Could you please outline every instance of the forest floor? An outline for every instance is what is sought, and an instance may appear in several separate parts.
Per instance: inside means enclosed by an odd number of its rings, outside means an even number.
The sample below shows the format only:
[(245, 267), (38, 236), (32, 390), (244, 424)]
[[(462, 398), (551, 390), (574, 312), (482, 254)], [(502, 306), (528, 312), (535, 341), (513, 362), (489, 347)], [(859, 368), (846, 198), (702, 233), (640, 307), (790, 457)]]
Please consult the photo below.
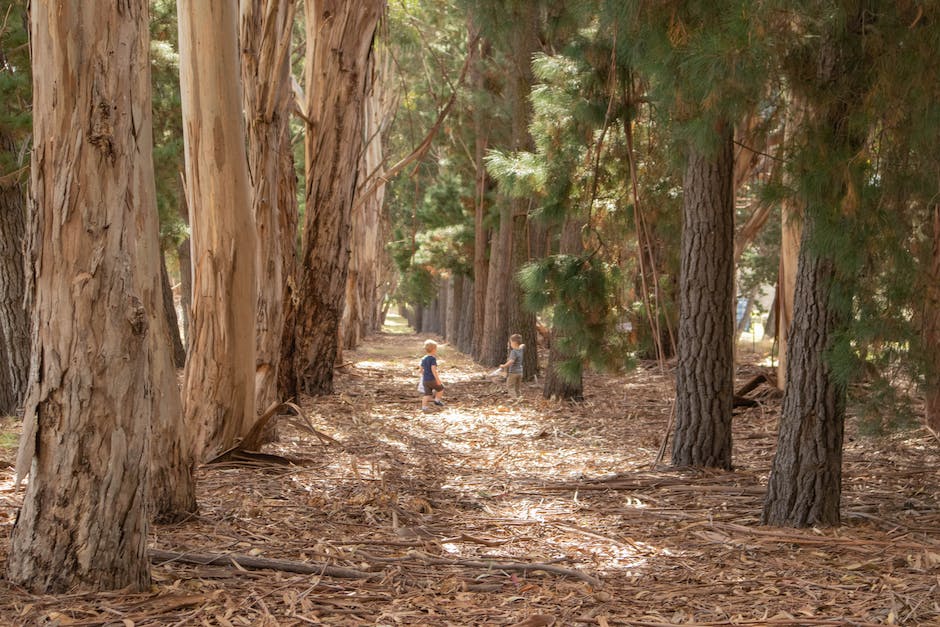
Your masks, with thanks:
[[(543, 401), (538, 384), (527, 384), (521, 401), (510, 402), (502, 386), (485, 378), (486, 370), (445, 344), (439, 351), (447, 405), (435, 413), (421, 414), (415, 386), (423, 338), (400, 330), (371, 337), (337, 369), (336, 394), (299, 403), (310, 422), (282, 420), (280, 442), (264, 450), (294, 459), (292, 466), (262, 459), (200, 467), (198, 474), (200, 514), (182, 523), (151, 528), (153, 586), (147, 593), (31, 595), (0, 578), (0, 625), (511, 625), (531, 627), (546, 625), (940, 625), (940, 443), (922, 428), (878, 438), (860, 436), (855, 418), (848, 419), (844, 457), (842, 527), (804, 530), (769, 528), (759, 524), (763, 496), (774, 447), (780, 398), (764, 385), (749, 395), (759, 403), (734, 415), (734, 471), (688, 471), (655, 464), (671, 413), (673, 375), (647, 363), (625, 377), (587, 375), (584, 404)], [(0, 566), (5, 564), (15, 512), (22, 495), (11, 487), (16, 423), (6, 421), (0, 437)], [(212, 554), (223, 556), (213, 564), (188, 564), (183, 560)], [(741, 365), (738, 384), (760, 371), (755, 365)], [(247, 558), (276, 560), (268, 570), (250, 566)]]

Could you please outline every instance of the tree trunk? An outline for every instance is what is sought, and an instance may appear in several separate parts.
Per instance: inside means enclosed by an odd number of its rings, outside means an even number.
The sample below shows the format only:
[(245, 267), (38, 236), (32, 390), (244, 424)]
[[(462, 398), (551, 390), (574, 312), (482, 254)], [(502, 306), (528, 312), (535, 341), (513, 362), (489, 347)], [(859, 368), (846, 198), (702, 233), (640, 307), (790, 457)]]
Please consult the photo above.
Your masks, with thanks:
[(788, 342), (793, 316), (798, 261), (800, 253), (801, 228), (800, 217), (789, 201), (782, 204), (782, 222), (780, 256), (777, 287), (775, 325), (778, 348), (777, 387), (781, 390), (785, 390), (787, 378), (787, 366)]
[(459, 289), (461, 294), (459, 301), (461, 305), (457, 312), (458, 320), (458, 349), (466, 354), (471, 354), (473, 347), (473, 336), (474, 314), (472, 307), (474, 295), (474, 283), (469, 277), (463, 276), (459, 276), (458, 281)]
[(926, 422), (935, 432), (940, 432), (940, 204), (935, 204), (932, 208), (932, 246), (927, 274), (924, 335), (926, 351), (931, 360), (926, 383)]
[(363, 104), (363, 135), (364, 147), (361, 152), (360, 169), (363, 174), (356, 191), (352, 215), (350, 268), (347, 280), (345, 309), (341, 326), (343, 330), (343, 345), (352, 350), (360, 343), (362, 337), (375, 331), (377, 286), (383, 260), (384, 246), (379, 237), (382, 226), (382, 213), (385, 191), (384, 183), (376, 185), (376, 181), (384, 181), (383, 131), (392, 114), (389, 106), (394, 100), (387, 96), (386, 82), (389, 74), (390, 55), (385, 55), (383, 64), (373, 58), (370, 68), (369, 90)]
[(447, 304), (445, 315), (445, 336), (450, 343), (456, 346), (457, 340), (458, 311), (461, 306), (459, 299), (461, 295), (459, 291), (457, 276), (451, 276), (446, 280)]
[(252, 218), (239, 66), (237, 7), (234, 3), (178, 0), (181, 84), (186, 170), (187, 200), (192, 228), (193, 292), (191, 331), (183, 394), (186, 422), (196, 431), (200, 457), (205, 459), (230, 446), (247, 433), (254, 422), (255, 336), (255, 230)]
[(438, 324), (439, 334), (448, 342), (452, 339), (448, 335), (447, 320), (448, 322), (448, 313), (451, 307), (451, 285), (449, 277), (445, 278), (442, 277), (439, 282), (438, 293), (438, 300), (439, 304), (438, 313)]
[(834, 334), (842, 322), (830, 302), (835, 273), (832, 262), (813, 252), (808, 244), (812, 231), (811, 217), (807, 215), (803, 228), (794, 302), (792, 332), (788, 346), (787, 375), (788, 379), (780, 421), (777, 448), (768, 484), (762, 517), (763, 524), (787, 526), (837, 525), (840, 519), (841, 468), (845, 402), (845, 387), (834, 380), (827, 358)]
[(283, 298), (286, 284), (284, 247), (292, 246), (293, 233), (282, 232), (281, 213), (296, 211), (296, 198), (282, 193), (281, 187), (294, 178), (289, 129), (293, 95), (291, 88), (290, 41), (295, 11), (294, 0), (240, 0), (241, 71), (248, 143), (248, 162), (251, 185), (251, 207), (256, 233), (255, 269), (258, 277), (255, 310), (255, 415), (261, 415), (274, 401), (283, 400), (278, 393), (278, 370), (281, 364), (281, 345), (284, 322)]
[(188, 351), (191, 328), (192, 290), (192, 272), (191, 239), (187, 237), (177, 248), (177, 252), (180, 270), (180, 296), (182, 315), (182, 341), (185, 349)]
[(147, 555), (147, 510), (150, 431), (164, 382), (155, 378), (158, 371), (171, 369), (169, 352), (153, 350), (167, 340), (160, 295), (151, 139), (148, 2), (128, 0), (119, 6), (78, 1), (34, 4), (30, 15), (34, 77), (33, 107), (35, 143), (32, 162), (33, 213), (30, 272), (35, 292), (33, 360), (17, 472), (30, 478), (12, 537), (7, 569), (10, 580), (38, 593), (59, 593), (76, 588), (145, 590), (150, 582)]
[[(558, 336), (558, 331), (553, 328), (549, 356), (549, 360), (543, 387), (543, 397), (547, 399), (553, 398), (578, 401), (583, 400), (583, 373), (579, 370), (577, 380), (568, 380), (558, 372), (557, 365), (561, 362), (571, 357), (563, 352), (564, 344), (564, 339)], [(566, 255), (581, 255), (583, 251), (583, 243), (581, 233), (582, 221), (570, 216), (563, 223), (559, 246), (559, 253)], [(533, 352), (537, 352), (537, 342), (531, 345)]]
[[(775, 302), (775, 312), (774, 321), (778, 352), (777, 371), (777, 386), (780, 391), (785, 390), (787, 378), (787, 345), (793, 317), (794, 298), (801, 237), (802, 208), (796, 199), (785, 199), (781, 206), (781, 234), (780, 257)], [(804, 110), (806, 105), (791, 98), (790, 108), (796, 113), (788, 117), (784, 134), (784, 141), (789, 143), (804, 122)]]
[[(837, 338), (844, 333), (851, 317), (853, 270), (837, 270), (839, 244), (854, 245), (850, 240), (832, 242), (832, 238), (853, 231), (852, 217), (862, 181), (869, 176), (864, 167), (853, 165), (847, 155), (857, 156), (866, 139), (866, 132), (853, 128), (852, 121), (871, 76), (864, 60), (870, 15), (862, 3), (855, 7), (855, 14), (839, 30), (822, 39), (816, 63), (817, 75), (812, 94), (826, 94), (810, 105), (803, 125), (806, 141), (803, 156), (813, 166), (813, 180), (830, 180), (832, 185), (802, 187), (801, 203), (804, 209), (792, 322), (786, 350), (786, 385), (779, 425), (777, 451), (773, 460), (762, 515), (763, 524), (782, 526), (838, 525), (840, 521), (841, 471), (846, 395), (845, 381), (834, 373), (830, 361)], [(820, 246), (817, 230), (824, 233), (828, 245)]]
[(489, 267), (487, 273), (481, 353), (477, 358), (478, 362), (487, 367), (496, 366), (505, 360), (509, 330), (508, 309), (509, 291), (511, 283), (511, 254), (512, 234), (511, 205), (508, 199), (502, 198), (499, 212), (500, 218), (498, 229), (493, 233), (490, 249)]
[(516, 213), (513, 219), (513, 243), (512, 250), (513, 256), (511, 290), (512, 295), (509, 305), (509, 333), (519, 333), (523, 339), (522, 343), (533, 350), (524, 350), (523, 381), (532, 381), (538, 373), (537, 335), (535, 325), (536, 315), (525, 307), (525, 296), (524, 291), (515, 276), (516, 272), (526, 263), (530, 260), (528, 252), (528, 221), (527, 209), (524, 203), (516, 203)]
[[(280, 209), (279, 220), (279, 228), (284, 240), (281, 250), (283, 254), (282, 269), (284, 276), (281, 300), (283, 308), (283, 317), (280, 344), (280, 358), (277, 375), (277, 397), (285, 401), (296, 397), (296, 379), (293, 369), (294, 326), (296, 318), (297, 288), (298, 273), (297, 264), (297, 241), (299, 217), (297, 203), (297, 181), (294, 172), (294, 160), (292, 151), (285, 151), (281, 153), (282, 166), (278, 171), (286, 177), (278, 187), (280, 196), (278, 204)], [(282, 129), (283, 134), (282, 145), (288, 147), (291, 143), (289, 126), (285, 125)]]
[[(24, 187), (18, 180), (8, 185), (0, 185), (0, 415), (14, 415), (21, 406), (26, 388), (29, 366), (29, 319), (25, 300), (25, 267), (23, 246), (26, 232), (26, 209)], [(12, 153), (15, 148), (11, 139), (0, 132), (0, 150)]]
[[(144, 287), (145, 300), (150, 317), (150, 342), (152, 354), (152, 374), (153, 388), (150, 395), (155, 409), (151, 420), (150, 505), (152, 519), (159, 523), (179, 522), (197, 512), (194, 472), (196, 452), (189, 424), (184, 421), (177, 375), (178, 362), (174, 362), (172, 334), (179, 342), (179, 332), (174, 313), (172, 323), (168, 320), (164, 286), (168, 286), (158, 239), (159, 221), (156, 209), (155, 190), (151, 187), (146, 202), (155, 208), (145, 216), (145, 236), (140, 239), (138, 254), (142, 268), (150, 268), (160, 264), (159, 273), (143, 277), (151, 282)], [(150, 102), (149, 71), (146, 85), (147, 94), (146, 103)], [(150, 137), (150, 125), (148, 121), (145, 132)], [(170, 323), (177, 326), (171, 332)]]
[(162, 303), (169, 335), (169, 340), (172, 351), (173, 363), (176, 368), (181, 368), (185, 366), (186, 352), (182, 342), (172, 289), (167, 271), (164, 252), (161, 247), (159, 252), (160, 258), (161, 287)]
[(337, 355), (339, 323), (343, 312), (349, 259), (350, 214), (357, 184), (363, 127), (363, 108), (370, 77), (368, 60), (372, 50), (373, 37), (385, 0), (365, 0), (355, 3), (332, 0), (309, 0), (305, 5), (308, 40), (305, 76), (307, 128), (305, 142), (305, 222), (301, 265), (302, 271), (294, 333), (294, 366), (299, 390), (311, 395), (328, 394), (333, 391), (333, 372)]
[[(145, 230), (148, 236), (141, 239), (139, 251), (142, 267), (147, 268), (159, 264), (159, 274), (155, 277), (159, 282), (145, 287), (145, 294), (152, 295), (153, 307), (147, 307), (150, 314), (150, 344), (154, 355), (152, 369), (154, 413), (151, 426), (150, 506), (152, 519), (160, 523), (173, 523), (187, 518), (198, 510), (195, 493), (194, 467), (195, 463), (195, 449), (188, 424), (184, 422), (179, 387), (177, 381), (177, 369), (185, 363), (186, 354), (180, 340), (178, 323), (162, 252), (158, 242), (159, 224), (158, 216), (155, 210), (146, 216)], [(151, 189), (146, 202), (156, 208), (155, 190)], [(150, 82), (145, 85), (148, 94), (146, 102), (150, 102)], [(151, 126), (147, 125), (146, 130), (149, 136)]]
[[(490, 230), (483, 225), (488, 209), (488, 190), (491, 184), (486, 171), (484, 160), (487, 148), (487, 119), (482, 107), (473, 107), (473, 118), (475, 143), (474, 164), (476, 176), (474, 207), (473, 308), (473, 332), (471, 352), (473, 358), (481, 362), (484, 351), (488, 296), (487, 286), (492, 257), (488, 258), (487, 253), (492, 236)], [(474, 56), (471, 66), (471, 82), (474, 88), (481, 91), (484, 87), (484, 78), (481, 70), (488, 48), (484, 41), (480, 41), (480, 54)], [(474, 39), (474, 28), (470, 23), (468, 30), (471, 44)]]
[(733, 386), (734, 317), (732, 304), (734, 284), (733, 247), (734, 242), (733, 141), (732, 125), (727, 124), (719, 133), (716, 150), (709, 155), (694, 147), (690, 149), (683, 185), (683, 219), (680, 287), (680, 314), (677, 373), (676, 424), (671, 463), (676, 466), (716, 467), (730, 469), (732, 448), (731, 429)]
[[(478, 360), (485, 366), (497, 365), (506, 359), (508, 336), (515, 333), (522, 335), (525, 345), (535, 347), (535, 315), (525, 310), (522, 289), (515, 277), (516, 272), (528, 259), (528, 199), (503, 197), (500, 201), (500, 219), (498, 236), (492, 254), (496, 263), (491, 265), (486, 289), (488, 296), (485, 307), (483, 350)], [(516, 3), (508, 17), (517, 27), (517, 35), (510, 39), (508, 52), (511, 61), (507, 66), (508, 72), (506, 94), (512, 114), (510, 134), (511, 148), (516, 151), (530, 150), (533, 144), (528, 130), (531, 113), (529, 98), (533, 78), (532, 71), (532, 56), (539, 48), (538, 27), (538, 7), (533, 3)], [(524, 378), (529, 381), (537, 372), (537, 351), (525, 351)]]

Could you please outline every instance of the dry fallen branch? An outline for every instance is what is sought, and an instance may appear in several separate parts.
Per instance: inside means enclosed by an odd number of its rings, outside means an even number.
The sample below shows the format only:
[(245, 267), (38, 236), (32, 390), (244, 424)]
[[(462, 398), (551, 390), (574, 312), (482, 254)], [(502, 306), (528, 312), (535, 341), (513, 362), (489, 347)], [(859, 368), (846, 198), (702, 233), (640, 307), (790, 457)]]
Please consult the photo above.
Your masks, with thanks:
[(157, 565), (161, 565), (172, 562), (200, 565), (232, 566), (238, 568), (265, 569), (304, 574), (314, 574), (339, 578), (362, 579), (378, 579), (380, 575), (347, 568), (334, 566), (326, 564), (280, 560), (232, 554), (204, 554), (188, 552), (175, 552), (156, 549), (151, 549), (149, 553), (150, 561)]
[(287, 465), (295, 463), (294, 459), (285, 456), (258, 452), (263, 443), (263, 438), (266, 427), (271, 420), (287, 415), (278, 412), (285, 409), (290, 409), (297, 417), (289, 420), (291, 424), (316, 436), (324, 443), (339, 444), (336, 440), (322, 433), (314, 428), (299, 406), (292, 402), (280, 402), (276, 401), (260, 416), (246, 436), (234, 446), (222, 452), (206, 462), (206, 465), (228, 463), (246, 465)]

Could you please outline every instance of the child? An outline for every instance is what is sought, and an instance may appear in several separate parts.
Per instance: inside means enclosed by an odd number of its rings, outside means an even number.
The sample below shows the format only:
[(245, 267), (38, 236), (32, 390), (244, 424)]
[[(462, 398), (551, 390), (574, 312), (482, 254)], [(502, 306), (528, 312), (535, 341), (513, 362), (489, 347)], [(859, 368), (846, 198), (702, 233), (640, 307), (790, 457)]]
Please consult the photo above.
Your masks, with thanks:
[(437, 343), (429, 338), (424, 344), (426, 354), (422, 360), (420, 365), (422, 372), (422, 382), (424, 389), (424, 394), (422, 397), (422, 411), (426, 412), (430, 411), (430, 405), (433, 396), (433, 403), (438, 406), (443, 406), (444, 404), (442, 399), (444, 388), (438, 373), (436, 354), (437, 356)]
[(509, 357), (506, 362), (499, 367), (502, 368), (508, 368), (507, 387), (517, 398), (521, 396), (521, 384), (523, 373), (523, 361), (525, 345), (521, 343), (522, 341), (522, 336), (518, 334), (512, 334), (509, 341), (510, 347)]

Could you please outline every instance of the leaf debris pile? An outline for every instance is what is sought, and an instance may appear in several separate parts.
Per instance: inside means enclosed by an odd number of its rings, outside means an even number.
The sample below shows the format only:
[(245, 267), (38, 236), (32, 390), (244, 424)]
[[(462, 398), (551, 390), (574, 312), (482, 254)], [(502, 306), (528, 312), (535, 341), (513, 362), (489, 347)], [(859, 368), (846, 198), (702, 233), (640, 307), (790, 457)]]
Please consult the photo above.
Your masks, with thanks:
[[(1, 579), (0, 623), (14, 625), (517, 625), (940, 625), (940, 444), (922, 429), (880, 439), (862, 438), (849, 419), (844, 453), (843, 526), (833, 529), (778, 529), (759, 526), (762, 500), (775, 443), (780, 397), (765, 390), (751, 394), (758, 402), (735, 413), (733, 472), (677, 470), (655, 462), (671, 412), (673, 375), (648, 365), (624, 377), (591, 375), (586, 378), (587, 403), (569, 404), (542, 400), (538, 383), (526, 386), (523, 400), (514, 402), (469, 359), (444, 345), (440, 354), (447, 406), (424, 414), (415, 390), (422, 337), (383, 333), (344, 357), (347, 364), (337, 370), (337, 394), (299, 403), (316, 432), (297, 421), (282, 420), (280, 441), (263, 450), (294, 460), (292, 465), (246, 460), (202, 466), (198, 474), (200, 515), (180, 524), (152, 527), (153, 586), (150, 592), (33, 596)], [(4, 467), (0, 499), (0, 560), (5, 561), (20, 493), (12, 491), (12, 468)], [(742, 366), (738, 381), (751, 379), (759, 369)], [(12, 460), (16, 451), (5, 447), (1, 459)]]

